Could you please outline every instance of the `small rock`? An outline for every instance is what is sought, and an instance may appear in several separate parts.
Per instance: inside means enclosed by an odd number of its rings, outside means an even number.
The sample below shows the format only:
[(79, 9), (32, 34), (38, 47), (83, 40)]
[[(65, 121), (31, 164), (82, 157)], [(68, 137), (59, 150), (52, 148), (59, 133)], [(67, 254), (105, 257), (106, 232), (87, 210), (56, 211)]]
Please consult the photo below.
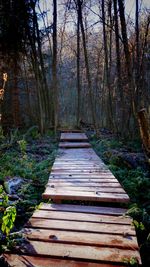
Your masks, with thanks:
[(18, 190), (24, 182), (23, 178), (19, 177), (15, 177), (11, 178), (8, 178), (7, 181), (4, 182), (4, 187), (7, 193), (11, 195), (13, 194), (17, 195), (16, 194)]

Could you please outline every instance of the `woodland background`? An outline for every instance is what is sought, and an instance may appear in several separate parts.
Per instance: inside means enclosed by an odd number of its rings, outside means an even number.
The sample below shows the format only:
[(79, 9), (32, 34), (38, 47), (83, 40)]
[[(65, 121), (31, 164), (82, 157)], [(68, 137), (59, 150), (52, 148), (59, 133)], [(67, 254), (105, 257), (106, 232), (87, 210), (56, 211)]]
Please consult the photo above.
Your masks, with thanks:
[(130, 13), (126, 11), (126, 6), (129, 5), (128, 1), (118, 0), (66, 0), (50, 1), (26, 0), (14, 1), (7, 0), (0, 2), (0, 62), (1, 84), (3, 83), (2, 74), (7, 72), (8, 78), (3, 99), (1, 103), (3, 129), (7, 132), (12, 127), (28, 127), (36, 124), (42, 132), (51, 127), (72, 127), (89, 124), (95, 128), (107, 128), (120, 135), (133, 137), (138, 134), (137, 112), (142, 108), (146, 108), (147, 113), (150, 114), (150, 36), (149, 32), (150, 16), (148, 5), (145, 7), (140, 0), (135, 0)]

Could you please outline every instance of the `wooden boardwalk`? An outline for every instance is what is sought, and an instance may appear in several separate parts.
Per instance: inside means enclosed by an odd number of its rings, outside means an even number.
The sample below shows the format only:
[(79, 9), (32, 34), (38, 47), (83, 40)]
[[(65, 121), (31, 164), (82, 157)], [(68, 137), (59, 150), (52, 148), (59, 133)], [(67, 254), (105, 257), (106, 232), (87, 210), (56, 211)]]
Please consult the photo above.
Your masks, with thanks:
[[(69, 133), (61, 135), (60, 148), (56, 159), (45, 191), (42, 198), (53, 199), (54, 203), (64, 200), (74, 200), (87, 201), (99, 202), (99, 206), (92, 206), (65, 204), (42, 204), (40, 209), (36, 210), (22, 231), (26, 241), (21, 244), (17, 251), (4, 253), (4, 255), (10, 266), (17, 267), (46, 267), (51, 266), (58, 267), (80, 267), (84, 266), (93, 267), (102, 267), (127, 266), (123, 261), (135, 258), (141, 265), (141, 261), (134, 227), (130, 218), (124, 216), (126, 209), (118, 207), (120, 203), (125, 203), (129, 202), (129, 198), (121, 186), (113, 175), (95, 153), (92, 148), (87, 146), (88, 142), (87, 137), (82, 133)], [(112, 203), (116, 203), (117, 207), (110, 207)], [(76, 147), (72, 147), (71, 143), (76, 143)], [(104, 202), (108, 204), (109, 207), (103, 206)]]
[(58, 155), (52, 168), (51, 174), (45, 191), (43, 195), (43, 199), (52, 199), (56, 202), (63, 200), (71, 200), (104, 202), (125, 203), (129, 203), (129, 198), (128, 196), (118, 181), (106, 166), (100, 158), (99, 158), (91, 147), (85, 134), (81, 133), (62, 133), (59, 146)]

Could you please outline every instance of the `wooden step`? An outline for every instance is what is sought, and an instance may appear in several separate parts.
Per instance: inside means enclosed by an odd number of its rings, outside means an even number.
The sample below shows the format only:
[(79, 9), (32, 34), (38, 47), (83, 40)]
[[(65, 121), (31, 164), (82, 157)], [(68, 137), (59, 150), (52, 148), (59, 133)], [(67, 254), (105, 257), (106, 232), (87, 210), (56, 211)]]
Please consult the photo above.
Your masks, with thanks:
[(60, 141), (87, 141), (88, 140), (87, 136), (83, 133), (72, 133), (68, 132), (70, 133), (61, 133)]
[(59, 145), (60, 148), (90, 148), (91, 147), (90, 143), (86, 142), (60, 142)]

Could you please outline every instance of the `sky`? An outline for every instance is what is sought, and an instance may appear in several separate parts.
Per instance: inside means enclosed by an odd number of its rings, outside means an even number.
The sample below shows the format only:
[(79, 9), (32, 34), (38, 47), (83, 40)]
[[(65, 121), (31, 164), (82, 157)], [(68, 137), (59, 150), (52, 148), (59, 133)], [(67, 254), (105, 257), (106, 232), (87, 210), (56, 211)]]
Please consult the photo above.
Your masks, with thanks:
[[(135, 15), (134, 16), (135, 12), (135, 6), (136, 0), (125, 0), (125, 2), (126, 12), (132, 16), (130, 17), (134, 17)], [(150, 10), (150, 0), (145, 0), (141, 1), (139, 0), (139, 2), (140, 6), (142, 2), (142, 8), (149, 8)]]
[[(126, 15), (129, 15), (133, 20), (134, 22), (135, 14), (135, 6), (136, 0), (125, 0), (125, 7)], [(49, 8), (50, 10), (48, 18), (49, 22), (49, 25), (52, 24), (52, 14), (53, 10), (52, 3), (53, 5), (53, 0), (40, 0), (40, 6), (43, 11), (45, 8)], [(61, 4), (62, 4), (63, 0), (57, 0), (58, 8), (58, 28), (60, 24), (60, 26), (62, 26), (64, 18), (64, 10)], [(72, 17), (71, 17), (68, 18), (68, 22), (66, 25), (66, 31), (73, 31), (74, 29), (74, 23), (71, 23), (71, 20), (77, 20)], [(139, 6), (143, 8), (148, 8), (150, 11), (150, 0), (139, 0)], [(99, 17), (91, 13), (89, 17), (91, 21), (91, 24), (99, 20)], [(99, 11), (97, 5), (92, 9), (97, 13), (99, 13)], [(93, 3), (97, 1), (93, 0)], [(42, 26), (41, 24), (40, 26)], [(96, 26), (95, 27), (96, 29)]]

